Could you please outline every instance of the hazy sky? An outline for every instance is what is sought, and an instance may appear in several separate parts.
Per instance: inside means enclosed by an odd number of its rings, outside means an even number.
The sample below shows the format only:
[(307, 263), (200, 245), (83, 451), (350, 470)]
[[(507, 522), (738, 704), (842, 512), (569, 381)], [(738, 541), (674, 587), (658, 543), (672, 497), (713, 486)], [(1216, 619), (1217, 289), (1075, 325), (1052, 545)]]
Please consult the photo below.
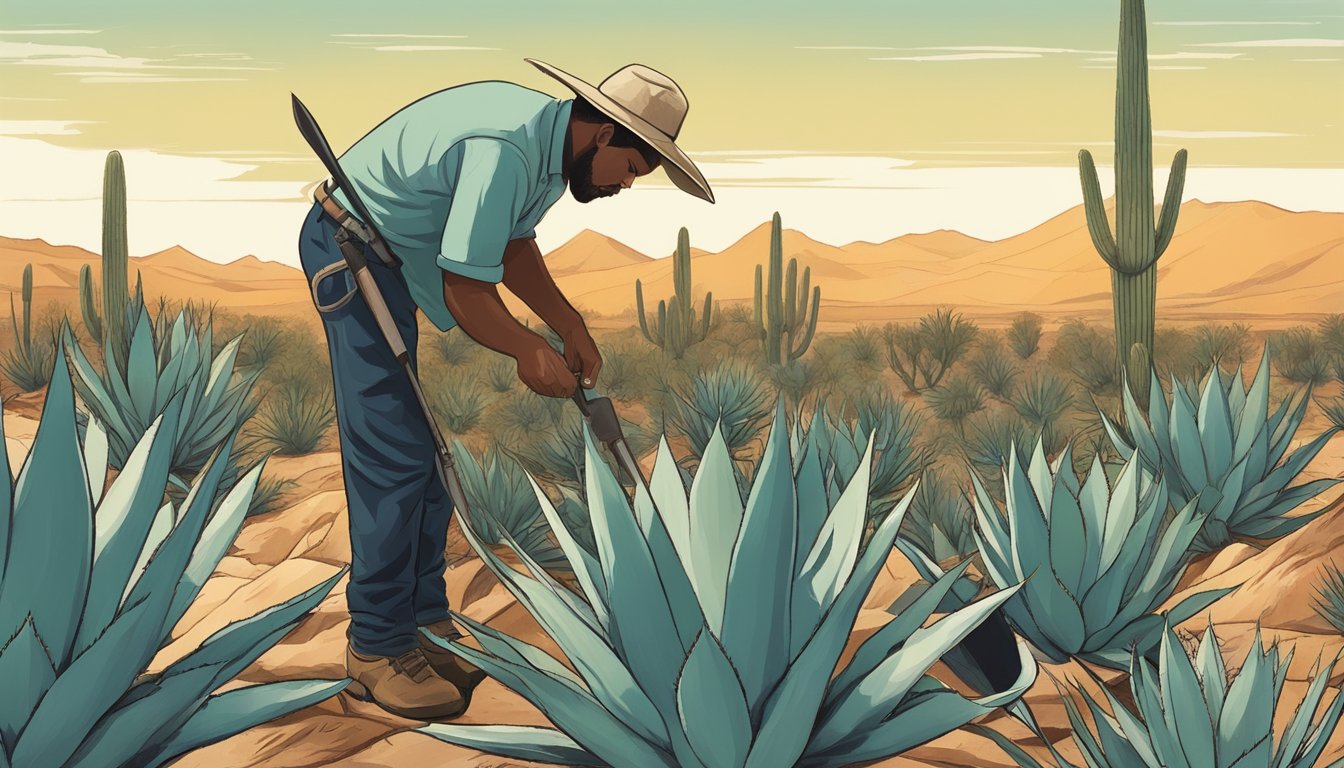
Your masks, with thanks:
[[(975, 169), (980, 174), (937, 175), (937, 186), (987, 184), (993, 190), (1051, 201), (1015, 225), (948, 209), (916, 221), (896, 216), (884, 230), (867, 214), (829, 236), (841, 242), (954, 224), (989, 235), (1023, 230), (1081, 200), (1076, 181), (1076, 152), (1087, 146), (1102, 166), (1110, 165), (1119, 0), (978, 0), (935, 2), (900, 0), (619, 2), (384, 2), (241, 0), (218, 4), (127, 0), (115, 3), (48, 0), (0, 7), (0, 158), (9, 168), (0, 182), (0, 234), (32, 234), (54, 223), (55, 202), (90, 202), (82, 190), (98, 188), (102, 152), (144, 150), (141, 169), (127, 161), (132, 198), (144, 201), (293, 201), (298, 186), (323, 174), (293, 127), (288, 94), (296, 92), (316, 114), (338, 152), (397, 108), (431, 91), (474, 80), (505, 79), (567, 98), (571, 93), (521, 60), (537, 57), (595, 83), (625, 63), (640, 62), (676, 78), (692, 103), (680, 144), (702, 163), (724, 206), (685, 207), (682, 221), (650, 221), (637, 233), (606, 225), (617, 205), (565, 206), (550, 239), (589, 227), (620, 237), (672, 243), (677, 225), (702, 223), (711, 240), (730, 240), (759, 221), (727, 222), (727, 215), (756, 217), (778, 199), (811, 211), (833, 207), (836, 215), (813, 226), (852, 219), (856, 198), (799, 195), (803, 189), (909, 188), (910, 173)], [(1228, 168), (1274, 169), (1262, 199), (1295, 194), (1292, 205), (1344, 210), (1344, 97), (1344, 0), (1150, 0), (1148, 10), (1155, 162), (1159, 176), (1178, 147), (1189, 148), (1192, 186), (1210, 189), (1204, 199), (1256, 186)], [(283, 215), (257, 210), (261, 245), (229, 244), (281, 259)], [(1011, 191), (1025, 168), (1054, 178), (1040, 189)], [(167, 239), (173, 228), (156, 218), (140, 226)], [(881, 211), (885, 200), (869, 195), (858, 203)], [(665, 194), (646, 191), (643, 202), (663, 201)], [(666, 185), (660, 173), (643, 186)]]

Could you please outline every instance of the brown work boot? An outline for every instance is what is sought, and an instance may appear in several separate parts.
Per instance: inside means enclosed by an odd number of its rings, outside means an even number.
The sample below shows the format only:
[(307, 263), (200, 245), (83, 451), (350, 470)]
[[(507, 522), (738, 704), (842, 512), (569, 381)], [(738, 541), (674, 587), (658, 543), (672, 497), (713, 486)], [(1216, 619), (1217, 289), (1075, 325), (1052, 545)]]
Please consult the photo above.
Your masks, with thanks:
[(346, 661), (347, 674), (353, 680), (345, 690), (357, 699), (374, 702), (387, 711), (409, 719), (427, 720), (454, 717), (466, 710), (466, 699), (453, 683), (435, 674), (421, 648), (416, 648), (394, 657), (382, 656), (364, 656), (348, 645)]
[[(438, 645), (418, 631), (417, 635), (422, 649), (432, 668), (438, 676), (451, 682), (462, 692), (469, 704), (473, 690), (487, 677), (485, 672), (452, 652)], [(445, 641), (461, 638), (462, 634), (449, 618), (423, 626), (430, 632)]]

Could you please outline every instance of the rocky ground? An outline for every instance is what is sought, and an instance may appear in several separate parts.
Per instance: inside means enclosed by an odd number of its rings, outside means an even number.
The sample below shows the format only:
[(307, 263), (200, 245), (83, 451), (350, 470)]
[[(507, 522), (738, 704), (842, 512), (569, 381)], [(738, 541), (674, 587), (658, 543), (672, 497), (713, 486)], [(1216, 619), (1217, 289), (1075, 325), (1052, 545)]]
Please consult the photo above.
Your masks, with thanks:
[[(151, 669), (162, 669), (229, 622), (249, 616), (325, 579), (351, 560), (338, 453), (321, 453), (295, 458), (274, 457), (268, 466), (275, 475), (296, 481), (278, 512), (249, 519), (230, 551), (175, 630), (174, 641), (153, 661)], [(1241, 584), (1240, 589), (1210, 609), (1230, 668), (1239, 667), (1259, 620), (1264, 636), (1297, 646), (1278, 718), (1281, 723), (1290, 717), (1311, 665), (1321, 653), (1331, 658), (1344, 647), (1344, 638), (1312, 610), (1313, 595), (1324, 565), (1344, 550), (1344, 500), (1336, 490), (1311, 503), (1310, 508), (1331, 507), (1326, 514), (1302, 530), (1261, 550), (1240, 543), (1192, 565), (1182, 590)], [(176, 768), (307, 768), (311, 766), (374, 768), (409, 765), (443, 765), (491, 768), (537, 765), (451, 746), (413, 730), (422, 723), (391, 716), (376, 706), (341, 695), (188, 754), (171, 764)], [(224, 689), (271, 680), (344, 677), (346, 576), (307, 619)], [(453, 608), (558, 654), (535, 623), (462, 541), (454, 523), (450, 537), (452, 560), (446, 577)], [(872, 765), (1007, 768), (1013, 763), (987, 740), (959, 730), (900, 757)], [(505, 723), (547, 725), (546, 719), (522, 698), (489, 679), (477, 691), (469, 712), (454, 722), (466, 724)], [(851, 641), (851, 649), (889, 618), (883, 609), (917, 578), (899, 554), (894, 554), (867, 600)], [(1077, 758), (1052, 678), (1081, 677), (1078, 670), (1049, 665), (1027, 699), (1065, 756)], [(37, 409), (5, 405), (5, 434), (16, 470), (36, 429)], [(1306, 474), (1311, 478), (1344, 474), (1344, 436), (1337, 436)], [(1038, 753), (1043, 751), (1019, 724), (995, 715), (986, 724), (1004, 731)], [(1327, 760), (1344, 756), (1343, 727), (1332, 740)], [(1186, 629), (1201, 631), (1209, 618), (1200, 615)], [(1332, 682), (1344, 680), (1342, 668)]]

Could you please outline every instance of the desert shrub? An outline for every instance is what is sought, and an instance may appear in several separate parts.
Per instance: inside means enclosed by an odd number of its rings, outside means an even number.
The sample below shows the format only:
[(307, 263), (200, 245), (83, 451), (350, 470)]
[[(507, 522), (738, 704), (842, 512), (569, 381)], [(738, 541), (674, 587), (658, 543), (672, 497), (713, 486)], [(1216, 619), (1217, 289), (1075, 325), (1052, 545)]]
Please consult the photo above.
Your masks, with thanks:
[(901, 530), (901, 535), (912, 541), (937, 562), (944, 562), (950, 559), (962, 559), (976, 550), (972, 526), (973, 514), (968, 502), (945, 473), (934, 468), (924, 473)]
[(552, 729), (510, 726), (428, 725), (420, 731), (448, 742), (513, 758), (598, 766), (750, 765), (775, 767), (858, 764), (900, 753), (1019, 698), (1036, 677), (1035, 663), (1018, 643), (1016, 672), (998, 694), (970, 700), (926, 673), (1014, 593), (1010, 588), (925, 627), (957, 573), (952, 574), (872, 637), (834, 674), (867, 592), (890, 553), (909, 495), (873, 535), (873, 545), (855, 558), (865, 521), (866, 460), (834, 507), (826, 506), (821, 471), (806, 462), (796, 477), (781, 408), (745, 506), (736, 486), (734, 463), (720, 434), (715, 431), (688, 491), (664, 441), (649, 488), (638, 488), (632, 505), (589, 441), (587, 502), (596, 538), (596, 556), (574, 543), (549, 501), (539, 499), (577, 578), (576, 592), (548, 578), (538, 566), (521, 573), (502, 562), (467, 524), (463, 531), (485, 563), (547, 631), (572, 668), (525, 641), (458, 614), (481, 648), (431, 639), (480, 667), (551, 716)]
[(433, 390), (432, 403), (434, 413), (448, 431), (457, 435), (465, 435), (478, 427), (485, 412), (490, 398), (474, 381), (459, 377), (444, 380)]
[(1333, 562), (1324, 566), (1325, 575), (1317, 589), (1317, 593), (1314, 601), (1317, 614), (1331, 624), (1338, 631), (1344, 634), (1344, 573)]
[(1275, 351), (1275, 366), (1281, 376), (1292, 382), (1312, 386), (1318, 386), (1326, 382), (1331, 372), (1331, 360), (1322, 341), (1310, 327), (1297, 327), (1276, 334), (1272, 337), (1271, 346)]
[(5, 353), (0, 360), (0, 368), (14, 385), (26, 392), (36, 391), (48, 385), (53, 368), (58, 336), (57, 329), (49, 325), (35, 329), (32, 319), (32, 268), (30, 263), (24, 267), (22, 287), (22, 326), (19, 322), (20, 315), (15, 308), (12, 293), (10, 299), (12, 324), (15, 343), (13, 348)]
[(259, 371), (272, 365), (283, 352), (285, 345), (285, 329), (280, 320), (273, 317), (250, 317), (246, 318), (243, 342), (238, 353), (238, 365), (243, 368)]
[(505, 393), (510, 392), (518, 382), (516, 362), (504, 355), (492, 355), (485, 365), (484, 374), (485, 380), (495, 393)]
[(433, 337), (433, 347), (443, 361), (450, 366), (457, 366), (462, 365), (470, 361), (481, 347), (463, 331), (459, 328), (453, 328), (446, 332), (438, 332)]
[(1039, 348), (1039, 344), (1042, 334), (1042, 324), (1040, 316), (1030, 313), (1021, 313), (1013, 322), (1008, 332), (1008, 340), (1011, 347), (1018, 357), (1024, 360), (1031, 358)]
[(517, 463), (507, 459), (506, 454), (496, 447), (488, 450), (480, 461), (458, 440), (453, 439), (453, 452), (468, 505), (466, 512), (472, 529), (488, 544), (504, 544), (509, 538), (541, 566), (551, 568), (567, 565), (563, 555), (549, 535), (548, 529), (543, 523), (541, 506), (531, 481)]
[(1103, 332), (1081, 320), (1070, 320), (1061, 327), (1055, 342), (1048, 355), (1048, 361), (1053, 367), (1074, 377), (1091, 393), (1098, 394), (1113, 391), (1118, 385), (1118, 375), (1113, 334)]
[(925, 401), (936, 417), (960, 427), (969, 416), (983, 409), (985, 397), (984, 391), (976, 381), (965, 375), (956, 375), (948, 379), (947, 383), (925, 392)]
[(282, 455), (301, 455), (313, 452), (336, 419), (334, 403), (329, 391), (302, 377), (292, 376), (283, 383), (269, 390), (256, 417), (249, 426), (249, 430), (267, 449)]
[(1019, 371), (1004, 349), (1001, 339), (996, 335), (986, 335), (968, 361), (968, 367), (974, 380), (990, 394), (1000, 399), (1006, 399), (1011, 396)]
[(802, 403), (816, 388), (819, 380), (824, 373), (817, 364), (809, 360), (799, 359), (786, 364), (771, 365), (766, 368), (766, 375), (770, 384), (778, 392), (786, 396), (788, 400), (796, 406)]
[(721, 424), (723, 435), (731, 454), (740, 458), (749, 445), (757, 438), (769, 419), (771, 396), (768, 384), (748, 366), (734, 362), (727, 362), (708, 372), (694, 377), (689, 388), (678, 392), (680, 404), (671, 416), (672, 426), (688, 440), (692, 454), (697, 458), (701, 457), (717, 424)]
[(887, 365), (901, 378), (910, 392), (920, 392), (938, 386), (944, 376), (968, 351), (978, 332), (978, 327), (951, 309), (940, 309), (933, 313), (925, 316), (916, 324), (888, 323), (883, 329)]
[(1318, 334), (1327, 353), (1336, 357), (1344, 357), (1344, 314), (1335, 313), (1323, 318), (1318, 324)]
[(990, 482), (994, 480), (1000, 468), (1005, 467), (1014, 447), (1031, 445), (1037, 438), (1029, 426), (1015, 411), (1001, 408), (977, 413), (969, 419), (961, 441), (966, 460), (988, 474)]
[(852, 360), (865, 368), (876, 369), (881, 369), (884, 364), (882, 347), (883, 342), (880, 330), (874, 327), (866, 325), (859, 325), (852, 329), (846, 338), (849, 355)]
[(1047, 371), (1040, 371), (1030, 377), (1022, 387), (1013, 402), (1014, 407), (1027, 425), (1044, 439), (1047, 449), (1052, 453), (1059, 448), (1064, 435), (1061, 426), (1061, 422), (1068, 409), (1074, 402), (1072, 392), (1067, 381)]
[(279, 507), (279, 502), (285, 493), (296, 487), (295, 481), (266, 476), (262, 476), (250, 501), (246, 514), (248, 516), (267, 514), (276, 511)]

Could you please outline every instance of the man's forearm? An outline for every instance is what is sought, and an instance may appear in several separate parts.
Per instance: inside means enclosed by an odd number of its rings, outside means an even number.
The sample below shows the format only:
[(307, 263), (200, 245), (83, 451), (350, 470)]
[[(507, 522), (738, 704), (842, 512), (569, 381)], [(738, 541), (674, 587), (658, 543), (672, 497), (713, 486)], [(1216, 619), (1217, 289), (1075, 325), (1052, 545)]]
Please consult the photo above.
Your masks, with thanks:
[(546, 343), (542, 338), (519, 323), (507, 310), (494, 284), (475, 280), (445, 271), (443, 280), (445, 302), (450, 312), (464, 332), (481, 345), (516, 358)]
[(503, 284), (516, 296), (535, 312), (540, 319), (562, 336), (571, 329), (584, 327), (582, 317), (557, 287), (546, 266), (535, 240), (512, 240), (505, 251)]

